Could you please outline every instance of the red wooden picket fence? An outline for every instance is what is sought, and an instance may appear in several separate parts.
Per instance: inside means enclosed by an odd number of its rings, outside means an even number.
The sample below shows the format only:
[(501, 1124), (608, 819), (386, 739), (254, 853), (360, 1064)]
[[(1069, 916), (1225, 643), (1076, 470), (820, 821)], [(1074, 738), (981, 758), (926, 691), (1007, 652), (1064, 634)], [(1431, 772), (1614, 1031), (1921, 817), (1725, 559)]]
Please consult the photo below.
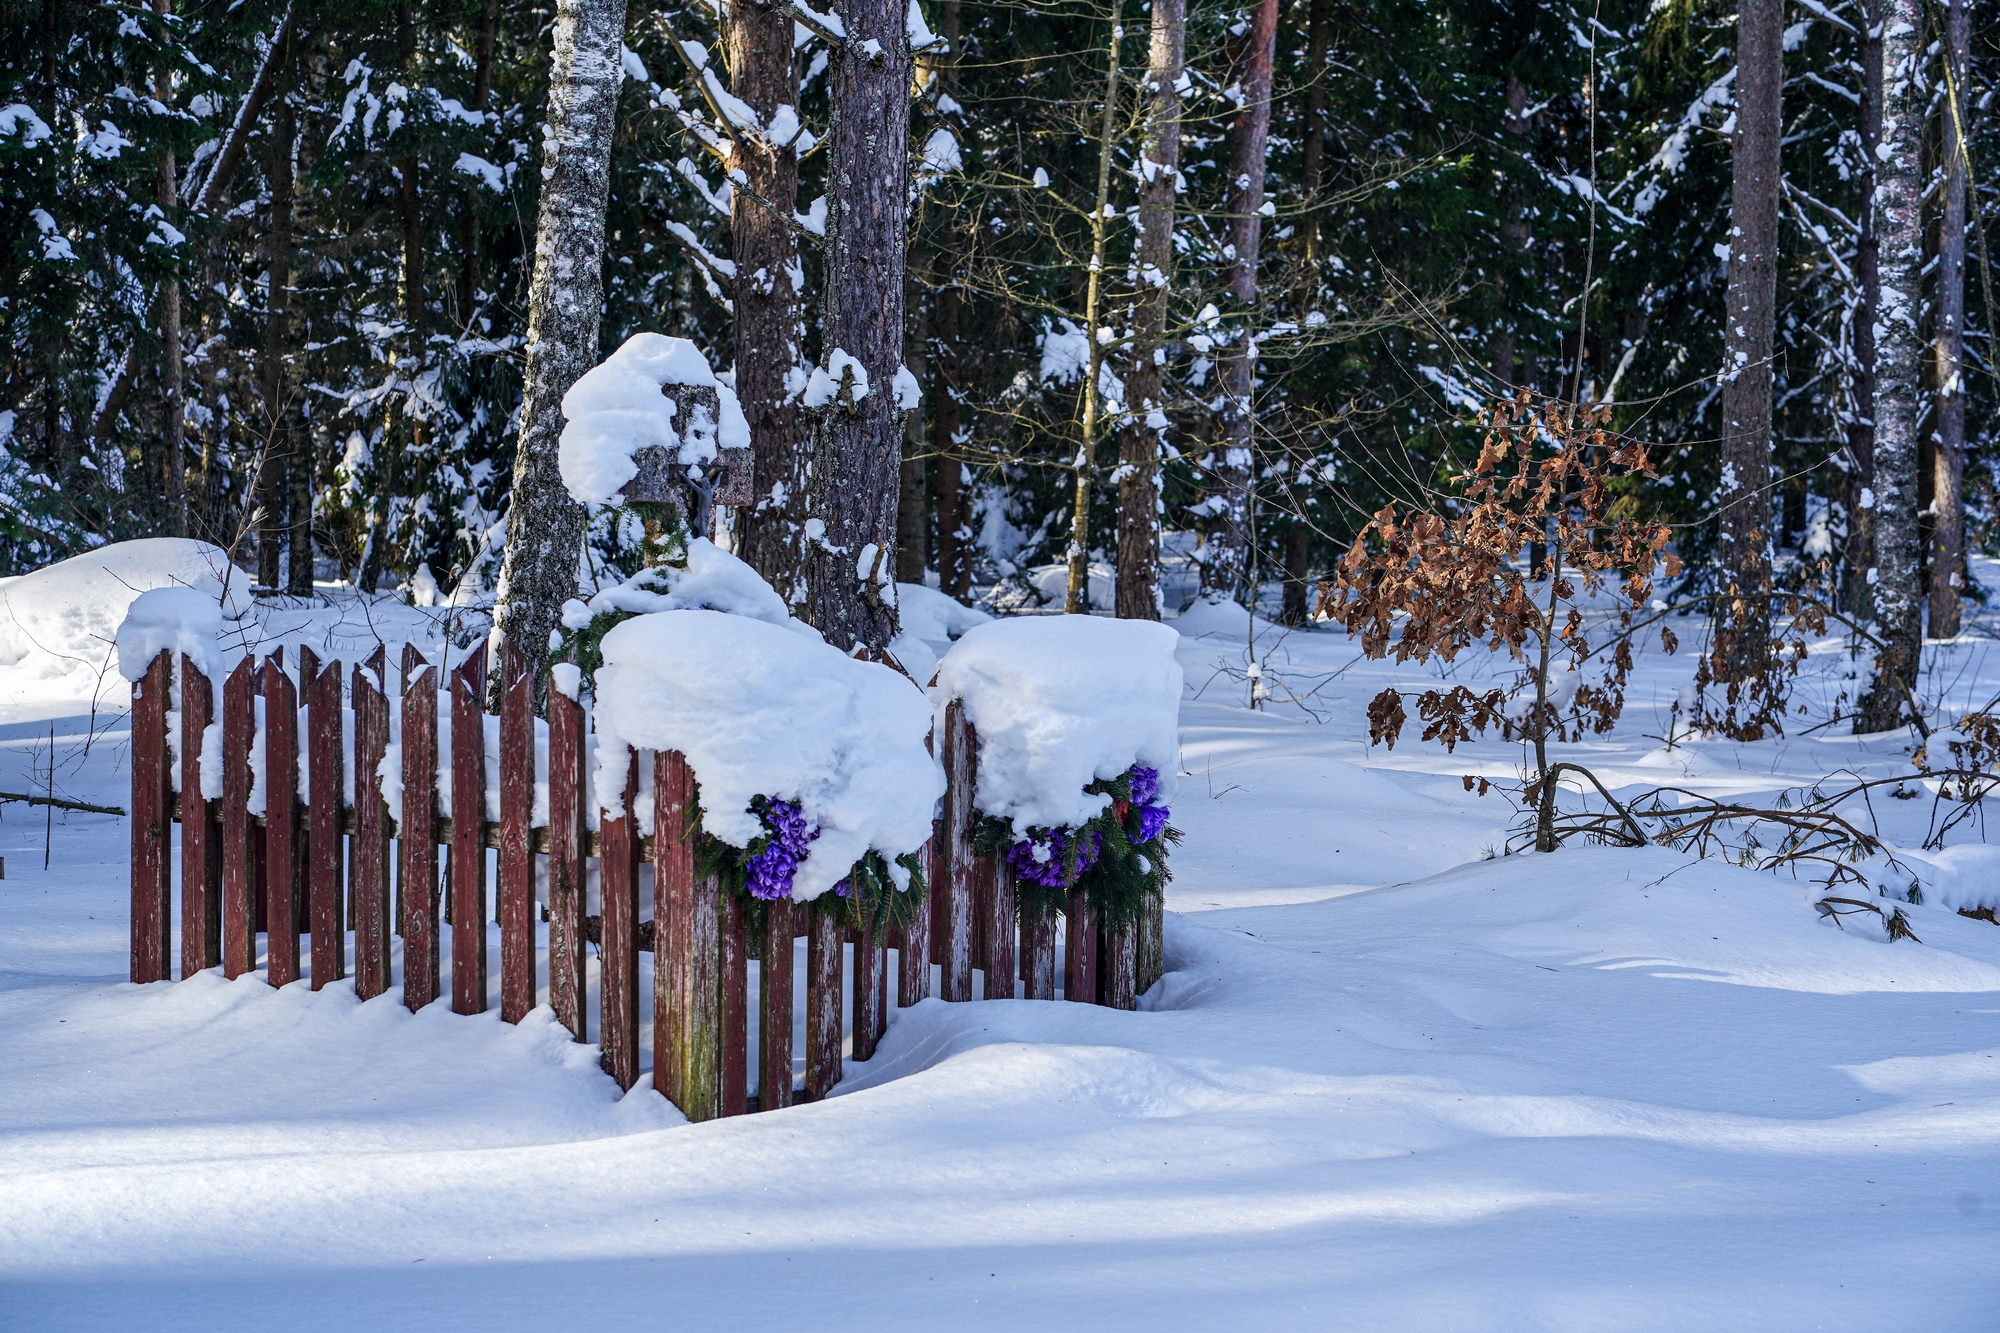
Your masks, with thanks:
[[(1014, 875), (1001, 859), (973, 852), (976, 739), (957, 702), (948, 707), (941, 743), (949, 787), (926, 854), (930, 908), (909, 927), (879, 939), (815, 904), (770, 903), (754, 992), (742, 903), (697, 878), (691, 842), (639, 835), (639, 763), (653, 764), (654, 829), (682, 829), (698, 779), (679, 752), (631, 752), (623, 802), (588, 828), (585, 710), (554, 688), (546, 691), (548, 823), (532, 824), (537, 759), (533, 677), (507, 653), (499, 725), (499, 821), (486, 819), (485, 653), (477, 653), (449, 675), (451, 810), (438, 799), (438, 668), (407, 645), (400, 666), (402, 801), (391, 811), (378, 772), (391, 737), (386, 652), (380, 648), (348, 675), (303, 648), (289, 671), (281, 653), (239, 661), (220, 686), (221, 798), (202, 801), (202, 736), (218, 704), (211, 681), (185, 656), (180, 659), (179, 793), (171, 780), (168, 726), (175, 661), (163, 651), (132, 689), (132, 981), (171, 980), (173, 823), (180, 823), (180, 976), (219, 966), (230, 979), (256, 969), (261, 934), (270, 984), (280, 987), (308, 975), (313, 990), (347, 976), (347, 933), (354, 934), (354, 990), (365, 1001), (392, 988), (392, 936), (401, 936), (403, 1000), (413, 1012), (441, 997), (440, 929), (450, 928), (451, 1005), (461, 1015), (485, 1011), (488, 997), (487, 849), (496, 849), (501, 1019), (517, 1024), (539, 1001), (536, 857), (546, 858), (547, 1003), (579, 1042), (587, 1040), (586, 942), (595, 934), (601, 947), (599, 1040), (604, 1068), (628, 1090), (640, 1079), (641, 862), (653, 863), (653, 1083), (694, 1121), (823, 1097), (841, 1077), (843, 1008), (852, 1014), (852, 1058), (870, 1060), (888, 1025), (890, 950), (897, 951), (895, 1004), (907, 1007), (928, 995), (936, 963), (942, 1000), (973, 1001), (976, 972), (1007, 979), (1006, 998), (1056, 999), (1058, 914), (1016, 916)], [(1100, 932), (1078, 893), (1061, 923), (1066, 998), (1134, 1008), (1140, 931)], [(256, 697), (265, 699), (266, 813), (250, 812)], [(804, 1088), (792, 1086), (794, 1006), (802, 1000), (807, 1018)], [(296, 792), (299, 698), (305, 699), (309, 803)], [(345, 801), (344, 708), (353, 714), (353, 801)], [(598, 861), (601, 918), (585, 919), (588, 861)], [(793, 974), (795, 942), (807, 941), (803, 998)], [(747, 1094), (754, 1059), (760, 1095)], [(302, 971), (300, 935), (313, 941)]]

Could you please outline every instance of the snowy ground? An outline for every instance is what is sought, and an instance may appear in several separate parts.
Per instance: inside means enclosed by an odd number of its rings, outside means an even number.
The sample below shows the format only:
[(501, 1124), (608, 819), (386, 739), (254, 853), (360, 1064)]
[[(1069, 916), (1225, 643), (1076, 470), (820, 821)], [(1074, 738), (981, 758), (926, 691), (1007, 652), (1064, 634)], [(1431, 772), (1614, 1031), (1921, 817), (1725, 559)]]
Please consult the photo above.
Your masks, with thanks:
[[(127, 985), (126, 827), (119, 819), (0, 808), (0, 1327), (353, 1327), (388, 1318), (451, 1327), (714, 1326), (774, 1316), (824, 1327), (1020, 1327), (1055, 1319), (1088, 1327), (1963, 1329), (1993, 1325), (2000, 1218), (2000, 929), (1940, 905), (2000, 890), (1975, 823), (1944, 853), (1922, 853), (1931, 799), (1877, 800), (1885, 832), (1929, 890), (1908, 912), (1922, 945), (1817, 920), (1809, 884), (1657, 849), (1502, 856), (1515, 819), (1501, 796), (1465, 793), (1461, 773), (1512, 778), (1519, 751), (1491, 739), (1449, 756), (1414, 739), (1370, 751), (1360, 710), (1386, 680), (1421, 685), (1427, 672), (1365, 664), (1337, 633), (1261, 636), (1280, 695), (1312, 693), (1310, 705), (1246, 709), (1242, 615), (1200, 606), (1179, 619), (1188, 682), (1167, 977), (1136, 1014), (1015, 1000), (899, 1011), (880, 1053), (822, 1104), (691, 1128), (647, 1089), (626, 1097), (541, 1013), (519, 1028), (328, 991), (204, 977), (142, 988)], [(1657, 740), (1692, 662), (1645, 655), (1620, 729), (1567, 750), (1625, 789), (1671, 780), (1714, 794), (1767, 794), (1839, 768), (1885, 775), (1907, 769), (1907, 737), (1856, 742), (1837, 727), (1753, 745)], [(33, 652), (0, 671), (0, 790), (47, 786), (74, 797), (125, 804), (123, 689)], [(417, 611), (347, 603), (330, 610), (260, 611), (262, 630), (350, 658), (380, 631), (436, 644), (445, 627)], [(1936, 651), (1926, 690), (1948, 714), (2000, 694), (2000, 643), (1982, 629)], [(1855, 668), (1834, 641), (1817, 648), (1798, 696), (1821, 708)], [(1460, 678), (1505, 676), (1483, 661)]]

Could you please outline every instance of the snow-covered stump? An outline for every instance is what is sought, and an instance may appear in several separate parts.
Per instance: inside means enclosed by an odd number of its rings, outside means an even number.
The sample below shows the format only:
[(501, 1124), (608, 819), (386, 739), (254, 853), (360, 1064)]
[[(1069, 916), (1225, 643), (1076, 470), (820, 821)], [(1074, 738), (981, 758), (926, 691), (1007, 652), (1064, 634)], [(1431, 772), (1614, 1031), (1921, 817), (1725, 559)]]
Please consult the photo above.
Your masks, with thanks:
[(438, 668), (427, 665), (406, 680), (402, 708), (402, 801), (399, 822), (401, 858), (401, 932), (404, 938), (404, 994), (406, 1006), (413, 1012), (436, 1000), (440, 992), (440, 917), (438, 844), (433, 831), (437, 807), (438, 730)]
[(253, 776), (249, 756), (255, 725), (255, 674), (251, 659), (245, 657), (231, 672), (224, 682), (222, 721), (222, 798), (221, 831), (223, 874), (222, 942), (224, 975), (231, 980), (255, 970), (257, 957), (256, 855), (248, 806)]
[(585, 1001), (586, 814), (585, 717), (580, 701), (563, 687), (563, 674), (559, 672), (548, 693), (549, 756), (549, 809), (548, 844), (550, 1004), (558, 1021), (568, 1027), (577, 1042), (585, 1042), (587, 1025)]
[(181, 967), (183, 979), (221, 963), (221, 845), (219, 824), (204, 793), (203, 736), (214, 717), (214, 690), (210, 679), (189, 655), (180, 653), (181, 715), (180, 756), (181, 767), (182, 879)]
[(170, 657), (164, 652), (154, 657), (140, 680), (133, 683), (131, 715), (133, 794), (131, 816), (131, 930), (130, 979), (137, 984), (171, 979), (171, 776), (168, 754), (167, 722), (172, 680)]
[(382, 794), (381, 766), (387, 751), (390, 730), (388, 700), (380, 686), (385, 670), (385, 651), (380, 646), (367, 661), (352, 668), (351, 693), (355, 723), (354, 828), (351, 853), (352, 897), (355, 926), (355, 992), (363, 1002), (386, 992), (391, 986), (391, 924), (389, 890), (389, 811)]
[[(600, 1065), (626, 1090), (636, 1085), (639, 1077), (638, 959), (638, 894), (640, 843), (635, 806), (639, 787), (638, 755), (628, 749), (623, 793), (616, 810), (600, 808), (601, 956), (600, 987)], [(661, 927), (656, 923), (656, 950)], [(656, 974), (661, 960), (656, 952)]]
[(484, 843), (485, 801), (484, 653), (475, 653), (451, 675), (452, 755), (452, 836), (449, 867), (449, 892), (452, 929), (452, 987), (454, 1012), (467, 1015), (486, 1011), (488, 982)]

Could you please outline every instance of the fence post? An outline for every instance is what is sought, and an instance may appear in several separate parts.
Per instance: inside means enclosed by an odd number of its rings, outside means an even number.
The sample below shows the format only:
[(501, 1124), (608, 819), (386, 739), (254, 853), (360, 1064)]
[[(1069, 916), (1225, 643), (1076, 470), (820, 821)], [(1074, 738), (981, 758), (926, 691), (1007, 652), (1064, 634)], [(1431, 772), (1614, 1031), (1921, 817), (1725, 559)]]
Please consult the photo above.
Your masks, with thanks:
[(883, 1002), (886, 973), (886, 951), (876, 936), (872, 923), (865, 922), (854, 931), (853, 982), (854, 989), (852, 1050), (855, 1061), (872, 1060), (879, 1039), (886, 1026)]
[(222, 734), (222, 940), (224, 975), (231, 980), (254, 970), (257, 950), (256, 906), (253, 900), (254, 870), (250, 820), (247, 809), (252, 774), (250, 758), (254, 729), (254, 669), (250, 658), (241, 659), (225, 681), (223, 691)]
[(935, 887), (944, 897), (936, 922), (945, 934), (939, 946), (942, 999), (959, 1003), (973, 999), (973, 884), (972, 817), (976, 756), (976, 737), (961, 700), (951, 700), (946, 709), (943, 759), (947, 782), (943, 812), (944, 844), (940, 850), (946, 871), (943, 882)]
[(438, 704), (437, 669), (425, 664), (409, 681), (403, 695), (401, 733), (403, 776), (402, 808), (398, 827), (402, 864), (402, 933), (404, 937), (404, 1000), (413, 1012), (438, 999), (440, 988), (440, 944), (437, 833)]
[(205, 729), (214, 719), (214, 690), (209, 678), (184, 654), (181, 659), (182, 888), (181, 966), (183, 979), (220, 963), (221, 845), (216, 821), (202, 792), (202, 752)]
[(821, 1100), (841, 1078), (842, 965), (842, 934), (833, 911), (816, 901), (807, 905), (808, 951), (806, 1098), (813, 1101)]
[(765, 1111), (781, 1109), (793, 1103), (793, 1065), (794, 958), (798, 911), (789, 896), (766, 904), (765, 933), (760, 961), (760, 1021), (759, 1107)]
[(312, 798), (310, 806), (309, 891), (312, 913), (311, 986), (315, 991), (346, 976), (346, 913), (343, 898), (343, 838), (339, 824), (345, 796), (341, 664), (336, 660), (320, 671), (315, 661), (302, 652), (300, 670), (308, 691), (308, 760)]
[[(634, 808), (638, 787), (638, 755), (627, 748), (627, 778), (618, 811), (600, 810), (601, 942), (600, 1027), (601, 1065), (625, 1090), (635, 1086), (639, 1076), (637, 975), (638, 971), (638, 875), (639, 845)], [(661, 925), (655, 921), (655, 974), (663, 963), (659, 955)]]
[(452, 815), (451, 878), (453, 961), (453, 1012), (466, 1015), (484, 1012), (487, 1006), (487, 952), (484, 826), (485, 812), (484, 650), (476, 651), (451, 675), (453, 808)]
[(1163, 894), (1157, 890), (1146, 895), (1144, 912), (1140, 922), (1135, 969), (1135, 994), (1143, 994), (1161, 979), (1164, 973), (1163, 946)]
[(1069, 893), (1065, 924), (1065, 961), (1064, 991), (1066, 1000), (1090, 1003), (1097, 1003), (1097, 957), (1098, 947), (1096, 921), (1088, 907), (1086, 893), (1080, 888), (1073, 888)]
[(687, 821), (698, 800), (695, 776), (680, 751), (657, 751), (654, 757), (655, 1085), (693, 1121), (704, 1121), (721, 1115), (721, 941), (718, 886), (711, 879), (697, 878)]
[(580, 701), (564, 695), (552, 680), (548, 692), (549, 757), (549, 912), (550, 1002), (558, 1020), (570, 1029), (577, 1042), (586, 1040), (585, 983), (585, 825), (584, 716)]
[(896, 942), (899, 952), (898, 1007), (910, 1007), (929, 995), (933, 914), (939, 885), (944, 875), (937, 849), (941, 843), (942, 820), (933, 821), (933, 834), (917, 855), (926, 872), (928, 894), (927, 901), (916, 911)]
[(297, 691), (275, 654), (266, 660), (264, 671), (265, 723), (266, 738), (264, 782), (265, 794), (268, 983), (277, 989), (299, 979), (300, 967), (297, 874), (299, 866), (297, 778)]
[(747, 944), (744, 902), (733, 894), (722, 901), (720, 919), (721, 1047), (721, 1082), (720, 1103), (722, 1116), (738, 1116), (747, 1112)]
[(501, 926), (501, 1007), (503, 1022), (519, 1023), (535, 1005), (537, 993), (533, 855), (529, 841), (535, 778), (533, 694), (534, 678), (523, 665), (518, 648), (509, 640), (502, 655), (503, 687), (500, 730), (500, 837), (498, 885)]
[(164, 650), (153, 658), (142, 678), (133, 684), (130, 715), (132, 756), (130, 978), (135, 984), (171, 979), (171, 780), (167, 744), (167, 715), (171, 689), (171, 656)]
[(355, 988), (358, 999), (367, 1000), (386, 992), (391, 983), (388, 811), (382, 795), (380, 769), (388, 744), (388, 705), (383, 686), (386, 669), (386, 653), (380, 646), (366, 662), (353, 667), (351, 682), (352, 703), (355, 720), (354, 829), (350, 871), (355, 914), (356, 956)]
[(1136, 920), (1102, 928), (1105, 970), (1103, 980), (1104, 1002), (1108, 1007), (1130, 1011), (1136, 1009), (1136, 966), (1140, 924)]
[[(1024, 998), (1053, 1001), (1055, 997), (1056, 954), (1055, 914), (1052, 907), (1044, 905), (1038, 907), (1023, 907), (1020, 913), (1020, 965)], [(1019, 892), (1012, 866), (1007, 866), (1000, 871)]]
[(986, 951), (983, 963), (985, 974), (985, 999), (1013, 999), (1017, 975), (1015, 887), (1012, 875), (999, 856), (991, 853), (977, 857), (974, 876), (981, 887), (981, 898), (986, 910), (984, 929)]

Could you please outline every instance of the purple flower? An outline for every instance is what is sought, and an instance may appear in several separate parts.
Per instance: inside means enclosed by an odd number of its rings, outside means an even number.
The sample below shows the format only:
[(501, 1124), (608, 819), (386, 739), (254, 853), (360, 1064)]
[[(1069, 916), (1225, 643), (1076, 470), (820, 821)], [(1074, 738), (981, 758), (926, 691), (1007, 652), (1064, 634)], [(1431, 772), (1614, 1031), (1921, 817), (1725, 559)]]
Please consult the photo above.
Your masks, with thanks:
[(1138, 843), (1150, 842), (1159, 837), (1166, 827), (1170, 816), (1170, 806), (1147, 803), (1140, 808), (1140, 834), (1134, 841)]
[[(1010, 844), (1004, 857), (1020, 878), (1043, 887), (1062, 888), (1068, 886), (1065, 873), (1070, 833), (1068, 829), (1057, 829)], [(1077, 873), (1079, 877), (1095, 863), (1101, 851), (1101, 834), (1097, 828), (1090, 828), (1086, 839), (1080, 840), (1077, 847)]]
[(1144, 806), (1151, 804), (1158, 792), (1159, 784), (1159, 773), (1155, 769), (1135, 764), (1129, 770), (1131, 800), (1133, 804)]
[(806, 855), (809, 845), (820, 833), (817, 827), (808, 828), (800, 807), (795, 803), (759, 797), (751, 805), (771, 837), (765, 848), (745, 861), (746, 887), (752, 896), (762, 900), (778, 900), (790, 896), (797, 868)]

